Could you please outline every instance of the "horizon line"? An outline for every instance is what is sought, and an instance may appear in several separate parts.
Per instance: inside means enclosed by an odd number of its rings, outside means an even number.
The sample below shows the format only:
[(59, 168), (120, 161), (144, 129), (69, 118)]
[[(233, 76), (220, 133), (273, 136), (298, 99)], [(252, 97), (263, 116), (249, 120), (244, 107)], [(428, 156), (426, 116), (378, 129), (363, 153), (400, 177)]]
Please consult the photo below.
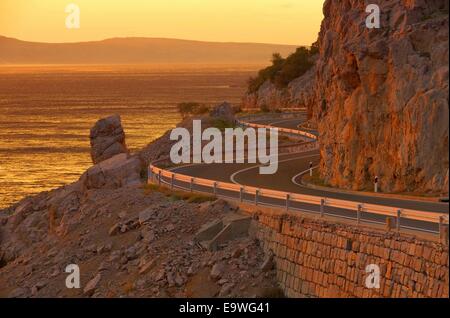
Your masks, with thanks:
[(103, 42), (113, 40), (122, 40), (126, 39), (133, 40), (142, 39), (165, 40), (170, 40), (191, 42), (206, 43), (229, 44), (259, 45), (289, 46), (290, 47), (309, 47), (312, 45), (292, 44), (273, 43), (259, 42), (250, 42), (228, 41), (211, 41), (203, 40), (187, 39), (164, 37), (156, 37), (134, 36), (122, 36), (110, 37), (97, 40), (74, 41), (60, 42), (34, 41), (25, 40), (18, 38), (4, 35), (0, 34), (0, 38), (4, 37), (3, 38), (15, 40), (22, 42), (44, 44), (75, 44), (88, 43)]

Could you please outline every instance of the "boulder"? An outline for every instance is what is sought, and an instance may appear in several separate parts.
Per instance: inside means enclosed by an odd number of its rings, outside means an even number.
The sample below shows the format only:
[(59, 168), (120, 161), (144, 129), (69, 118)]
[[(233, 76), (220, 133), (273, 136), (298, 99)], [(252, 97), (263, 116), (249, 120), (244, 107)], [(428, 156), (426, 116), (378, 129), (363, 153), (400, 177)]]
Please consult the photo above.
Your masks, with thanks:
[(101, 188), (114, 189), (134, 184), (140, 184), (140, 176), (141, 164), (139, 159), (135, 157), (130, 157), (123, 152), (88, 169), (82, 176), (80, 180), (86, 189), (99, 189)]
[(235, 120), (235, 113), (233, 107), (230, 103), (225, 102), (216, 106), (211, 110), (210, 115), (211, 117), (220, 119), (233, 123)]
[(225, 269), (223, 264), (221, 263), (216, 263), (212, 268), (210, 273), (210, 277), (213, 281), (217, 281), (221, 279)]
[(90, 129), (91, 158), (94, 164), (96, 164), (108, 159), (118, 154), (124, 153), (128, 153), (128, 151), (125, 142), (125, 134), (121, 123), (121, 119), (119, 115), (114, 115), (100, 120)]
[(83, 291), (84, 295), (88, 297), (92, 296), (94, 293), (101, 279), (101, 275), (99, 272), (93, 279), (89, 281)]

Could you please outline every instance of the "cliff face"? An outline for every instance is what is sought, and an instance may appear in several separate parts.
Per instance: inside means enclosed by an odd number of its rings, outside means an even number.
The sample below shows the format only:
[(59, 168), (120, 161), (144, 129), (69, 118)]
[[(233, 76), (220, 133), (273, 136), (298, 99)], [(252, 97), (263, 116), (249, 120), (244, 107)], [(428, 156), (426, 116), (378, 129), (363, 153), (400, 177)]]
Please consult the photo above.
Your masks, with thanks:
[(449, 118), (448, 95), (448, 0), (423, 1), (419, 0), (381, 1), (381, 29), (368, 29), (365, 25), (367, 3), (358, 0), (328, 1), (324, 4), (325, 17), (319, 37), (320, 55), (316, 67), (316, 103), (315, 114), (319, 127), (321, 147), (321, 175), (326, 181), (335, 186), (358, 189), (370, 186), (374, 176), (379, 175), (382, 191), (397, 191), (448, 192), (448, 140)]
[(278, 89), (275, 84), (268, 80), (261, 86), (257, 92), (244, 96), (243, 101), (243, 108), (259, 108), (266, 107), (273, 110), (281, 108), (293, 108), (304, 107), (312, 110), (314, 104), (315, 96), (314, 88), (315, 84), (315, 77), (316, 71), (314, 66), (302, 76), (296, 79), (289, 84), (287, 88), (283, 89)]
[(367, 29), (365, 22), (368, 15), (365, 10), (370, 1), (350, 0), (327, 0), (324, 5), (324, 18), (318, 40), (320, 51), (315, 68), (289, 85), (286, 90), (278, 90), (269, 82), (263, 85), (258, 92), (244, 97), (244, 106), (277, 108), (284, 107), (306, 107), (313, 113), (320, 134), (321, 154), (320, 170), (323, 179), (330, 185), (358, 190), (371, 188), (374, 177), (379, 176), (381, 190), (388, 192), (421, 192), (448, 193), (448, 138), (449, 118), (448, 95), (448, 5), (448, 0), (402, 0), (380, 1), (381, 29)]

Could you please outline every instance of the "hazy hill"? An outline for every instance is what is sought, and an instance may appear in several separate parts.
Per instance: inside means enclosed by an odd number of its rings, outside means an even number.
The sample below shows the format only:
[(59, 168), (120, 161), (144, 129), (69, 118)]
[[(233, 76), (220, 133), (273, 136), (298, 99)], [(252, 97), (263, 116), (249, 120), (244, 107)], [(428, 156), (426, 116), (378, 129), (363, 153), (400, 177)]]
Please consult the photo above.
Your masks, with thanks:
[(229, 43), (209, 42), (156, 38), (114, 38), (101, 41), (70, 43), (46, 43), (28, 42), (0, 36), (0, 64), (122, 64), (145, 63), (267, 63), (274, 51), (286, 55), (294, 51), (296, 46), (283, 45), (248, 43)]

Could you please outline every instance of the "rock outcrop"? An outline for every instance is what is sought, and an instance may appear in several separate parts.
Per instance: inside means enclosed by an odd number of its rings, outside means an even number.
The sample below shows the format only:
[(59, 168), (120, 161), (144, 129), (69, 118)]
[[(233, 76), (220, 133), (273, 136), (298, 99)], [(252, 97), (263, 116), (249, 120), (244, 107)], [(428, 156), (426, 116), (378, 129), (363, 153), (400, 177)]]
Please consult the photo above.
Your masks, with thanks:
[(90, 133), (91, 155), (92, 160), (94, 164), (99, 163), (121, 153), (128, 153), (127, 147), (125, 141), (125, 134), (121, 123), (121, 119), (119, 115), (115, 115), (99, 120), (91, 129)]
[(211, 110), (210, 115), (212, 118), (216, 118), (220, 119), (233, 123), (235, 120), (235, 113), (233, 107), (230, 103), (225, 102), (216, 106)]
[(288, 88), (280, 90), (267, 81), (258, 92), (244, 97), (243, 106), (273, 109), (284, 107), (307, 107), (320, 135), (321, 158), (320, 169), (322, 179), (329, 185), (357, 190), (371, 189), (375, 175), (379, 177), (381, 192), (412, 192), (438, 194), (448, 194), (449, 130), (448, 86), (449, 78), (448, 40), (449, 6), (448, 0), (393, 0), (380, 2), (381, 29), (368, 29), (365, 22), (368, 15), (366, 11), (367, 1), (349, 0), (327, 0), (324, 5), (324, 16), (318, 41), (320, 50), (314, 69), (289, 84)]
[(371, 188), (373, 178), (379, 175), (381, 191), (397, 192), (414, 191), (421, 192), (448, 193), (449, 110), (448, 103), (449, 62), (448, 57), (448, 0), (424, 0), (380, 1), (381, 17), (381, 29), (368, 29), (365, 24), (367, 14), (365, 10), (367, 4), (363, 1), (347, 0), (339, 1), (327, 0), (324, 6), (324, 18), (319, 37), (320, 54), (316, 67), (316, 104), (315, 113), (320, 133), (321, 153), (321, 174), (324, 180), (334, 186), (357, 189)]
[(314, 89), (315, 85), (315, 77), (316, 71), (315, 67), (313, 67), (303, 75), (290, 83), (286, 89), (278, 89), (275, 84), (268, 80), (261, 86), (257, 92), (245, 95), (242, 102), (244, 108), (265, 108), (269, 110), (276, 110), (282, 108), (307, 108), (311, 114), (314, 105), (315, 97), (315, 93)]
[(126, 153), (121, 153), (98, 164), (88, 169), (82, 176), (80, 180), (84, 186), (88, 189), (111, 188), (118, 188), (129, 185), (138, 184), (141, 182), (140, 178), (141, 164), (140, 160), (136, 157), (129, 157)]

